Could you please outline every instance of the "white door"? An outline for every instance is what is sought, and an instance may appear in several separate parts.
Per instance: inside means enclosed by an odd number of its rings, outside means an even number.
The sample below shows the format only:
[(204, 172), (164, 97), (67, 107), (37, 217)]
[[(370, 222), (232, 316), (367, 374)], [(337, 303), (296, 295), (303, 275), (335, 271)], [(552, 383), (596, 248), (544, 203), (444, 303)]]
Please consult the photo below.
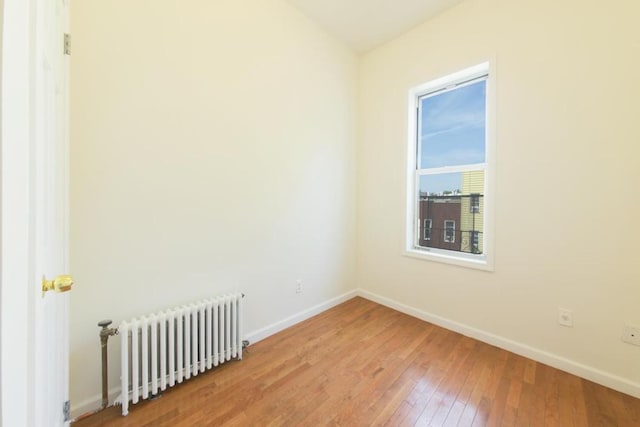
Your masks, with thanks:
[(64, 35), (68, 30), (68, 0), (4, 0), (2, 110), (2, 339), (2, 426), (59, 426), (68, 425), (65, 415), (65, 404), (68, 400), (68, 293), (42, 292), (43, 276), (51, 280), (68, 272), (68, 214), (67, 210), (68, 152), (68, 57), (64, 52)]

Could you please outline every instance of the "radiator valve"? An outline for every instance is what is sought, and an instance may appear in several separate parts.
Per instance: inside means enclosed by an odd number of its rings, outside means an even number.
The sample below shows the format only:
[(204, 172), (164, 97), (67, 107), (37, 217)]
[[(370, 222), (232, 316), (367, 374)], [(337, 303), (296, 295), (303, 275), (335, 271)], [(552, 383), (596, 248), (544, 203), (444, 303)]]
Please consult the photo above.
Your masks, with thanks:
[(105, 346), (109, 336), (116, 335), (118, 334), (118, 329), (116, 328), (109, 328), (109, 326), (112, 322), (112, 320), (108, 319), (107, 319), (99, 322), (98, 321), (98, 326), (102, 328), (100, 331), (100, 336), (101, 342), (104, 347), (104, 344)]
[(99, 334), (101, 343), (102, 355), (102, 396), (101, 409), (105, 409), (108, 405), (108, 377), (107, 354), (107, 348), (108, 340), (110, 336), (118, 334), (118, 329), (108, 327), (113, 322), (109, 319), (98, 322), (98, 326), (102, 328)]

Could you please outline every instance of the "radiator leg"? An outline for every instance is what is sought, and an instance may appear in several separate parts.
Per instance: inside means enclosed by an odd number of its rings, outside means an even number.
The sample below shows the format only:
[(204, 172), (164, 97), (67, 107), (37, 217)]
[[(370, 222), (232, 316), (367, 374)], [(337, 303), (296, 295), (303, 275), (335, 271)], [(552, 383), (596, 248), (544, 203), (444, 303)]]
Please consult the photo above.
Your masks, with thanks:
[(101, 409), (105, 409), (108, 405), (108, 358), (107, 347), (109, 336), (118, 334), (117, 328), (111, 328), (107, 327), (113, 322), (110, 320), (103, 320), (97, 324), (101, 327), (100, 334), (102, 357), (102, 396)]

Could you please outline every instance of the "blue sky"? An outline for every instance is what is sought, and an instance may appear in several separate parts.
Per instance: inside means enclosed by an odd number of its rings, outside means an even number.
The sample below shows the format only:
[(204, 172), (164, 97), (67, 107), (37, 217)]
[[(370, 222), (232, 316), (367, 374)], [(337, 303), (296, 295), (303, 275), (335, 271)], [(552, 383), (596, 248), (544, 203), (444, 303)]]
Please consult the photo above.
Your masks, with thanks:
[[(420, 168), (428, 168), (480, 163), (485, 162), (485, 126), (486, 108), (485, 99), (486, 81), (483, 80), (454, 90), (421, 99), (422, 126), (420, 132), (422, 151), (420, 155)], [(460, 172), (451, 174), (433, 175), (421, 179), (421, 191), (436, 192), (460, 189)]]

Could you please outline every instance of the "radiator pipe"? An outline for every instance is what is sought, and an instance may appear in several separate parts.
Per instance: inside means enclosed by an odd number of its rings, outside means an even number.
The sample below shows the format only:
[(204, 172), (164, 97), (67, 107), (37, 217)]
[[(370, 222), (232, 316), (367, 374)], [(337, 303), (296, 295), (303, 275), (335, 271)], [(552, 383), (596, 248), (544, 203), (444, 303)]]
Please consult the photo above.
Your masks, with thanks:
[(98, 322), (98, 326), (102, 328), (99, 334), (101, 343), (102, 359), (102, 395), (101, 410), (105, 409), (108, 405), (108, 371), (107, 346), (109, 337), (118, 333), (118, 328), (109, 328), (109, 325), (113, 322), (109, 319)]

